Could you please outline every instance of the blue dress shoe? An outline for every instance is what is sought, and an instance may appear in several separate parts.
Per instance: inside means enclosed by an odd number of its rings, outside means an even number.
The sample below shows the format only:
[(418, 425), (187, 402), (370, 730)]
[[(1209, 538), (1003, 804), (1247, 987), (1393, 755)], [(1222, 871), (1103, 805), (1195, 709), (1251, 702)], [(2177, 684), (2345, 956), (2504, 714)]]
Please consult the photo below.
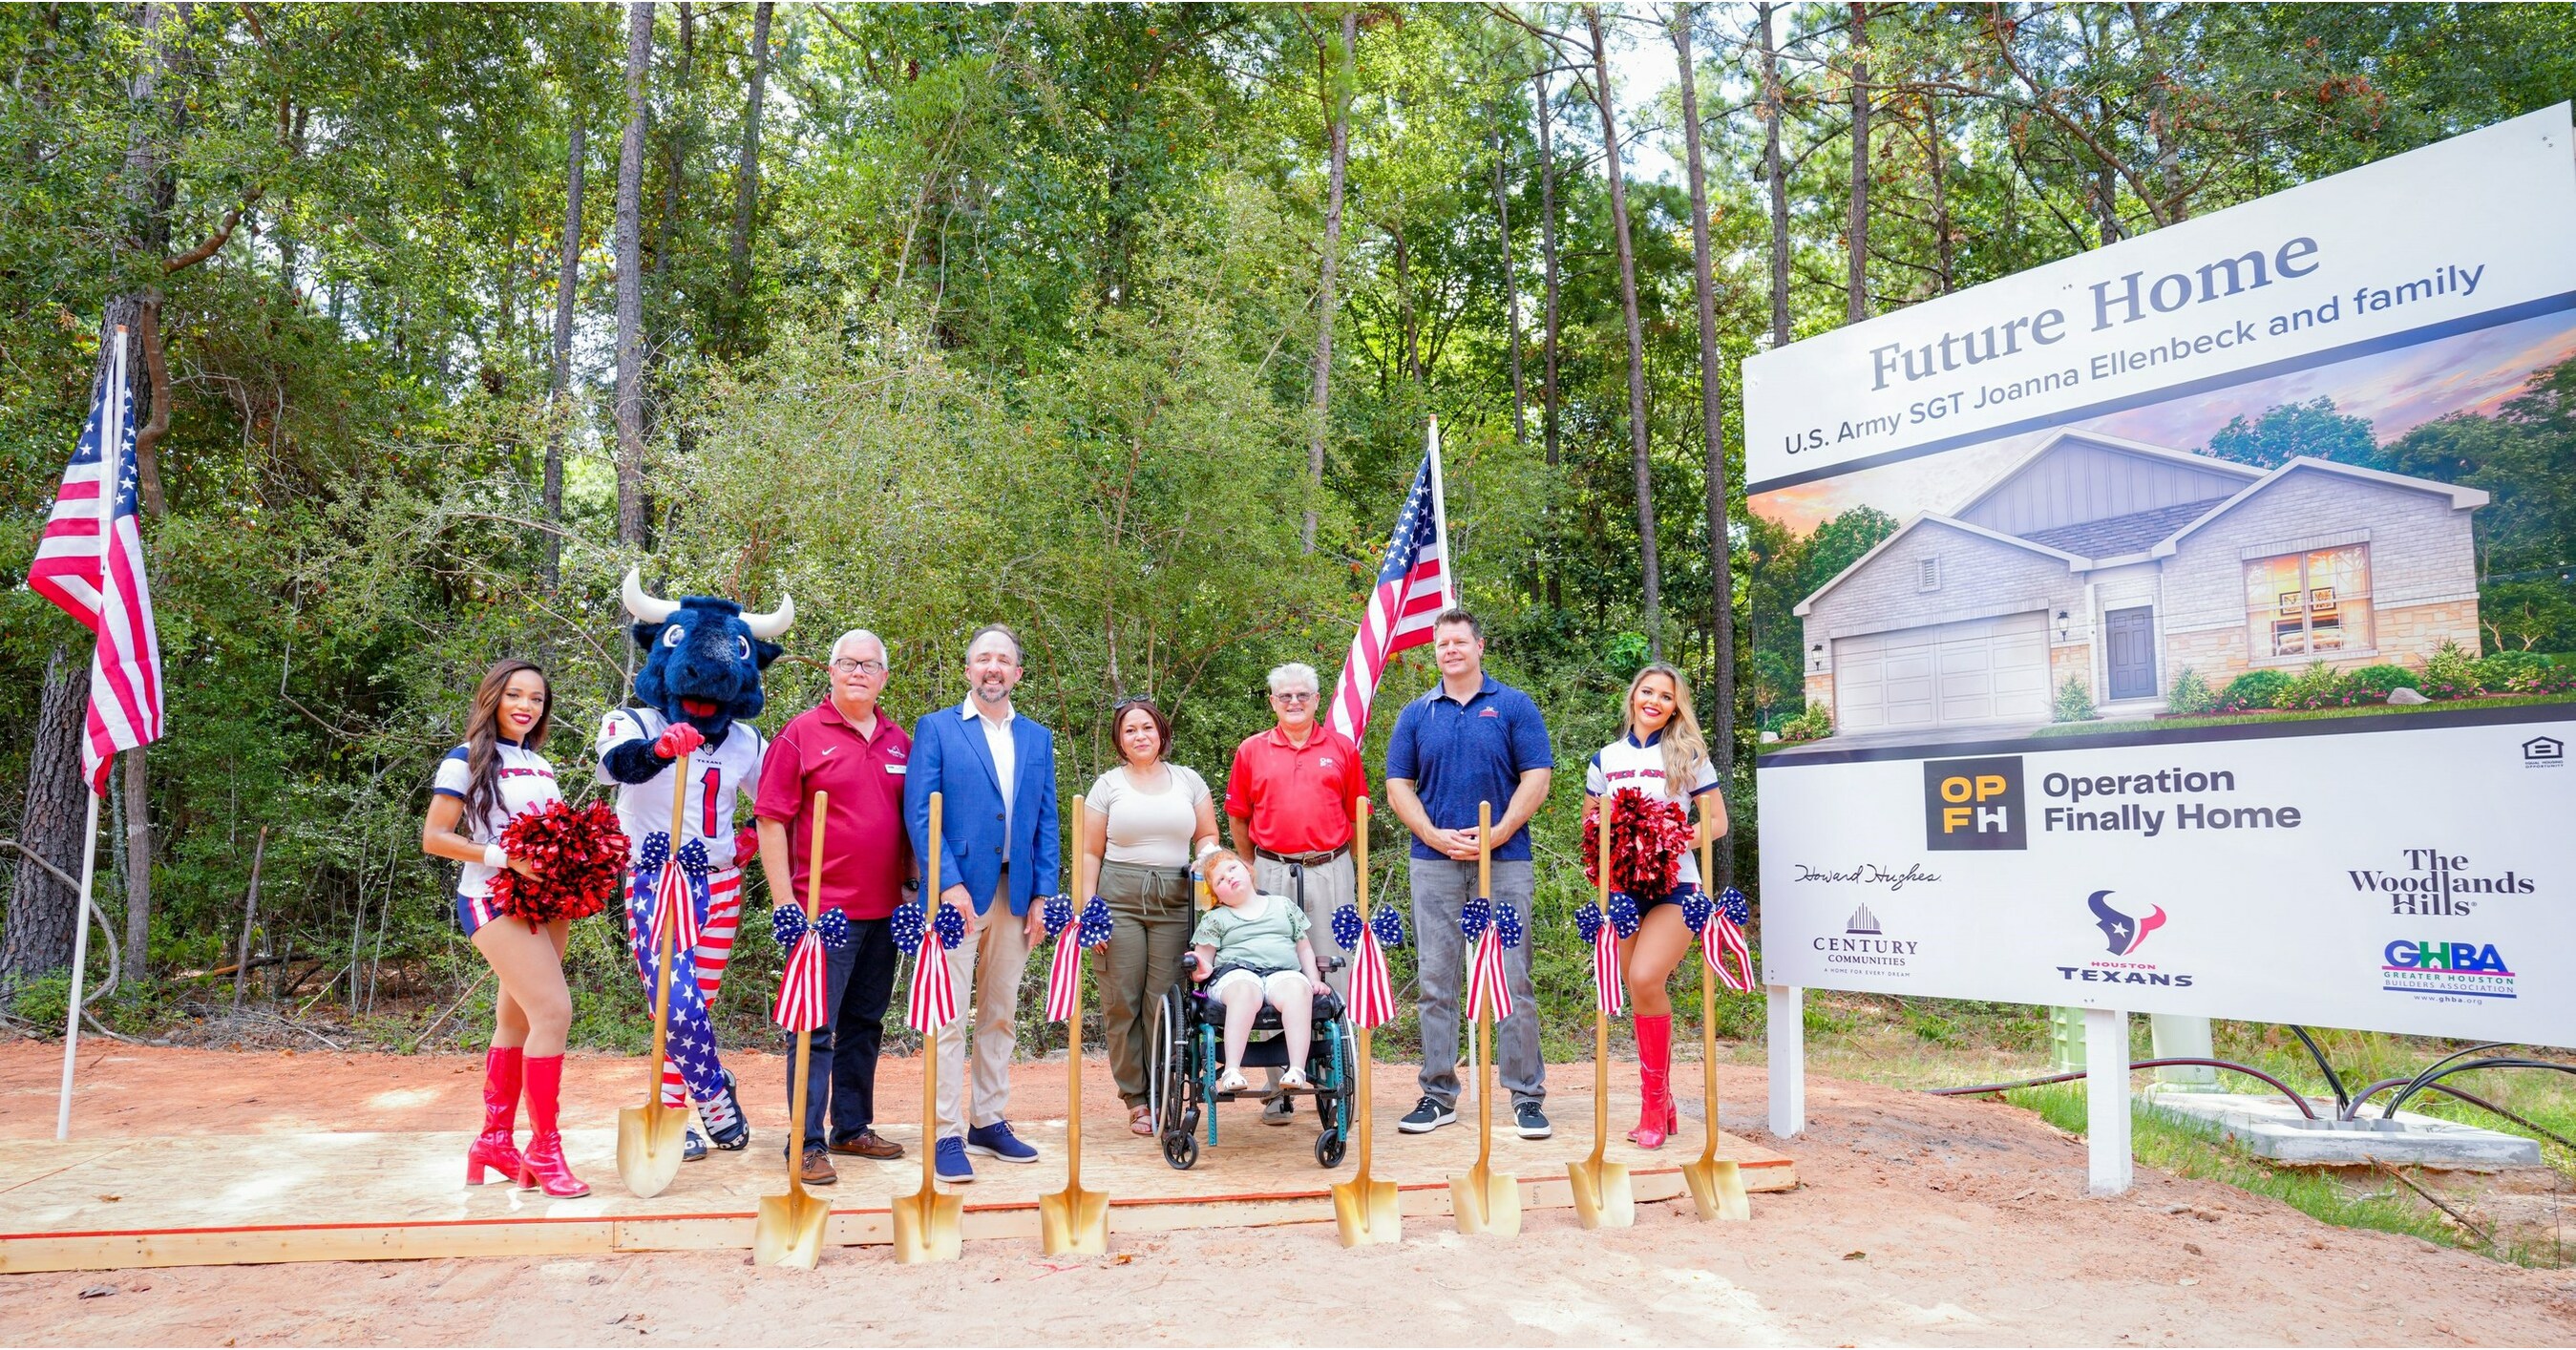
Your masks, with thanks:
[(989, 1126), (971, 1127), (964, 1138), (967, 1152), (989, 1156), (1005, 1162), (1020, 1164), (1036, 1163), (1039, 1156), (1037, 1150), (1016, 1137), (1004, 1119)]
[(962, 1140), (951, 1136), (938, 1139), (935, 1150), (935, 1174), (938, 1180), (956, 1183), (971, 1183), (976, 1179)]

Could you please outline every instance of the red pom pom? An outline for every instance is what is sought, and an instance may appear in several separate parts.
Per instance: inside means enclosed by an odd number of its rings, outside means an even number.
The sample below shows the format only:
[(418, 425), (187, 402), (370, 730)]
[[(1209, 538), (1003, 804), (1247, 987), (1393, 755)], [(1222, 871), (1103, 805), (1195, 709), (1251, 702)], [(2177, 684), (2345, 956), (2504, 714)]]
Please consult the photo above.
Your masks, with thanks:
[(1600, 855), (1599, 819), (1607, 813), (1611, 834), (1612, 888), (1646, 900), (1670, 895), (1678, 885), (1681, 860), (1696, 841), (1685, 805), (1663, 799), (1651, 799), (1634, 788), (1621, 788), (1603, 803), (1603, 809), (1585, 821), (1582, 844), (1587, 883), (1600, 885), (1598, 862)]
[(600, 801), (578, 809), (560, 799), (513, 817), (497, 841), (513, 859), (527, 860), (536, 875), (530, 878), (505, 867), (491, 882), (490, 893), (500, 913), (536, 924), (587, 917), (600, 912), (625, 884), (629, 845), (610, 806)]

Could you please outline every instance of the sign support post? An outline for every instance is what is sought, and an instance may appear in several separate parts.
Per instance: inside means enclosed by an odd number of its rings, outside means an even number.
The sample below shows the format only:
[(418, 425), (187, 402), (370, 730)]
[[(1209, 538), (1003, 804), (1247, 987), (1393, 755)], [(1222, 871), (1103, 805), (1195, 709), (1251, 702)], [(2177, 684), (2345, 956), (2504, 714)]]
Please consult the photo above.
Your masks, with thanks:
[(1791, 1138), (1803, 1133), (1805, 1122), (1805, 1074), (1803, 1020), (1803, 990), (1795, 985), (1766, 985), (1766, 1038), (1769, 1082), (1768, 1103), (1768, 1129), (1777, 1138)]
[(2131, 1127), (2128, 1016), (2124, 1011), (2088, 1008), (2084, 1012), (2087, 1063), (2086, 1078), (2088, 1118), (2088, 1184), (2093, 1195), (2109, 1196), (2127, 1193), (2133, 1182)]

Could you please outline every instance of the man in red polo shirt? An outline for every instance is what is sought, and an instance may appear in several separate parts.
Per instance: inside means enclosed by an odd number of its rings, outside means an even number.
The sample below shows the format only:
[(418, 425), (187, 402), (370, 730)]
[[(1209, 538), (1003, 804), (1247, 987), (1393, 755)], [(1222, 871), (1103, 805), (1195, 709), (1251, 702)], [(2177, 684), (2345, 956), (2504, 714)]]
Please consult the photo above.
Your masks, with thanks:
[[(850, 942), (826, 953), (828, 1020), (811, 1034), (799, 1169), (806, 1185), (833, 1184), (832, 1152), (884, 1161), (901, 1157), (904, 1150), (873, 1131), (873, 1080), (898, 957), (887, 922), (906, 891), (920, 884), (903, 819), (903, 791), (912, 742), (900, 724), (877, 706), (889, 675), (886, 648), (874, 634), (856, 629), (836, 640), (831, 653), (828, 701), (789, 721), (776, 736), (763, 762), (755, 805), (762, 863), (776, 902), (788, 900), (779, 879), (792, 877), (795, 903), (807, 902), (816, 792), (828, 793), (821, 904), (849, 917)], [(825, 1133), (826, 1100), (833, 1129)]]
[[(1345, 736), (1319, 723), (1319, 683), (1313, 667), (1293, 662), (1271, 670), (1267, 681), (1277, 726), (1242, 741), (1234, 757), (1223, 802), (1236, 848), (1250, 855), (1258, 890), (1297, 899), (1306, 913), (1318, 959), (1349, 955), (1333, 937), (1332, 912), (1355, 898), (1355, 871), (1351, 850), (1354, 803), (1368, 791), (1361, 755)], [(1264, 1123), (1285, 1124), (1293, 1117), (1292, 1099), (1274, 1094), (1265, 1106)], [(1333, 989), (1348, 998), (1348, 965), (1328, 976)], [(1268, 1072), (1275, 1087), (1279, 1070)]]

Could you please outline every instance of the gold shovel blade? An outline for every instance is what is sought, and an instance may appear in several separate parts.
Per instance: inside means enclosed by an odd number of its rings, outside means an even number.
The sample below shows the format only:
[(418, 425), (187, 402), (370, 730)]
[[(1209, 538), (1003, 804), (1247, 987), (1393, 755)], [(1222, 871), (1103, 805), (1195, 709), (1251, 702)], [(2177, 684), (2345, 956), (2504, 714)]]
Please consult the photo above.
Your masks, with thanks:
[(754, 1235), (754, 1264), (811, 1269), (818, 1264), (829, 1214), (829, 1203), (798, 1186), (786, 1194), (765, 1196), (759, 1202)]
[(1070, 1186), (1064, 1190), (1039, 1196), (1042, 1248), (1046, 1255), (1099, 1255), (1107, 1252), (1107, 1193)]
[(1585, 1229), (1632, 1226), (1634, 1221), (1634, 1199), (1627, 1166), (1594, 1158), (1567, 1163), (1568, 1174), (1579, 1221)]
[(1476, 1166), (1463, 1176), (1453, 1176), (1450, 1182), (1454, 1217), (1460, 1233), (1508, 1237), (1517, 1236), (1521, 1229), (1521, 1205), (1516, 1176), (1496, 1173), (1484, 1166)]
[(1737, 1163), (1729, 1159), (1705, 1159), (1685, 1163), (1682, 1169), (1700, 1218), (1706, 1221), (1743, 1221), (1750, 1219), (1749, 1204)]
[(1367, 1180), (1333, 1184), (1331, 1189), (1341, 1244), (1346, 1247), (1375, 1244), (1393, 1244), (1401, 1241), (1401, 1218), (1395, 1183)]
[(635, 1198), (648, 1199), (659, 1195), (675, 1180), (682, 1161), (685, 1133), (690, 1113), (686, 1108), (673, 1108), (656, 1101), (643, 1106), (620, 1108), (618, 1127), (617, 1164), (621, 1180)]
[(912, 1264), (959, 1259), (961, 1252), (961, 1199), (926, 1187), (922, 1192), (894, 1198), (891, 1207), (894, 1224), (894, 1250), (899, 1263)]

